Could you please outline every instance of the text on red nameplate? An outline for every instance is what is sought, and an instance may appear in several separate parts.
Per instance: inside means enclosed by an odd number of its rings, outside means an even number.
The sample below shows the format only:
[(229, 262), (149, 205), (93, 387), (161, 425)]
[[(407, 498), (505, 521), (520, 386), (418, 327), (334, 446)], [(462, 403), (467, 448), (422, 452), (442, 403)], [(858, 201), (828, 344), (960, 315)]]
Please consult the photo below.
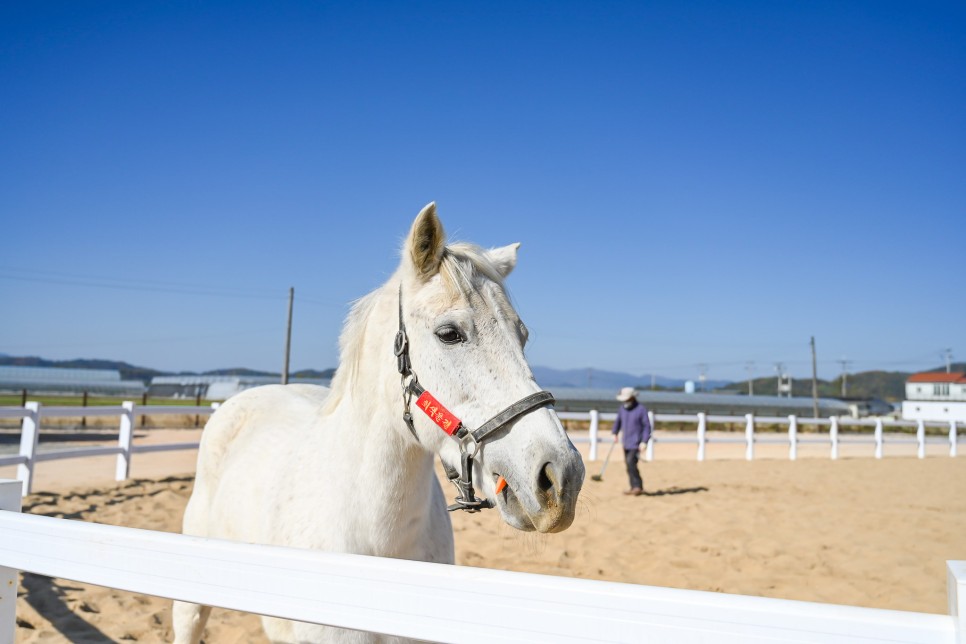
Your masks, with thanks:
[(445, 432), (450, 435), (457, 431), (461, 421), (441, 404), (428, 392), (423, 392), (417, 400), (417, 406), (422, 410)]

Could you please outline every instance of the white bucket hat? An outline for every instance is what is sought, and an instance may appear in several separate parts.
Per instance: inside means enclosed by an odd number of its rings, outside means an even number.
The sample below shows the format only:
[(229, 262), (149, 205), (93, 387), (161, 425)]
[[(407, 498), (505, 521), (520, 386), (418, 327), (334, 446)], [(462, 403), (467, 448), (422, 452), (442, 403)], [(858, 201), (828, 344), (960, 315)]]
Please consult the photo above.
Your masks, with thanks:
[(637, 393), (634, 388), (630, 387), (623, 387), (620, 391), (616, 398), (619, 402), (628, 402), (631, 398), (635, 398)]

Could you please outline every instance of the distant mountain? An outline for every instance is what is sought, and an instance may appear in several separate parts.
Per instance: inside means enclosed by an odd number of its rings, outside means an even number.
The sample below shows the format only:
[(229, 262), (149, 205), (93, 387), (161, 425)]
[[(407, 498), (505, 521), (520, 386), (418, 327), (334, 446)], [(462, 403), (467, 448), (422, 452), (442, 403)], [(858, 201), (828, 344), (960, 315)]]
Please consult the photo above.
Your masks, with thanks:
[[(557, 369), (535, 365), (532, 369), (537, 382), (543, 387), (607, 388), (616, 390), (626, 386), (649, 390), (652, 385), (651, 374), (639, 375), (591, 368), (573, 369)], [(120, 372), (122, 379), (150, 382), (151, 377), (165, 375), (197, 375), (193, 372), (172, 373), (133, 365), (122, 361), (97, 359), (49, 360), (34, 356), (20, 357), (0, 354), (0, 365), (87, 369), (113, 369)], [(889, 401), (899, 401), (904, 398), (906, 381), (911, 372), (866, 371), (847, 375), (847, 396), (851, 398), (878, 398)], [(709, 391), (726, 389), (738, 393), (748, 393), (748, 381), (734, 382), (722, 380), (707, 380), (704, 387)], [(206, 371), (201, 375), (223, 375), (280, 376), (276, 373), (237, 367)], [(754, 393), (760, 395), (776, 395), (777, 379), (773, 376), (753, 379)], [(818, 388), (820, 397), (841, 397), (842, 382), (840, 377), (830, 381), (818, 380)], [(335, 372), (334, 367), (325, 370), (305, 369), (291, 373), (292, 378), (331, 378)], [(657, 389), (683, 390), (685, 380), (657, 376), (653, 381)], [(811, 396), (811, 379), (806, 377), (793, 380), (793, 396)], [(966, 372), (966, 362), (951, 364), (951, 371)], [(942, 372), (946, 370), (943, 365), (925, 371)]]
[[(176, 375), (222, 375), (245, 376), (269, 376), (280, 377), (279, 373), (249, 369), (241, 367), (210, 370), (199, 374), (190, 371), (168, 372), (131, 365), (123, 361), (96, 359), (49, 360), (33, 356), (20, 357), (0, 355), (0, 366), (30, 366), (56, 368), (89, 369), (104, 369), (117, 370), (123, 380), (140, 380), (148, 385), (153, 376)], [(336, 369), (317, 370), (313, 369), (306, 369), (290, 374), (294, 378), (330, 378)]]
[[(652, 379), (650, 374), (636, 376), (628, 373), (608, 371), (589, 368), (563, 370), (539, 366), (533, 366), (532, 370), (537, 381), (542, 387), (569, 387), (582, 388), (586, 387), (619, 389), (623, 387), (629, 386), (641, 389), (651, 389)], [(657, 376), (654, 380), (654, 385), (661, 389), (684, 389), (685, 379), (676, 379)], [(709, 390), (726, 387), (731, 381), (716, 380), (707, 380), (704, 387)]]
[[(846, 397), (851, 398), (877, 398), (895, 403), (905, 398), (905, 384), (912, 372), (867, 371), (849, 374), (846, 378)], [(842, 376), (830, 381), (819, 379), (817, 383), (819, 397), (842, 398)], [(754, 394), (759, 395), (776, 395), (777, 387), (777, 376), (753, 379)], [(811, 378), (806, 378), (793, 379), (792, 392), (794, 396), (811, 396)], [(748, 381), (731, 383), (727, 389), (740, 393), (748, 393)], [(955, 372), (966, 372), (966, 363), (956, 363), (951, 365), (951, 370)], [(931, 372), (945, 372), (945, 365), (925, 371)]]
[(123, 380), (141, 380), (147, 384), (153, 376), (168, 375), (164, 372), (144, 367), (134, 366), (122, 361), (97, 359), (48, 360), (39, 357), (29, 356), (25, 357), (5, 356), (0, 356), (0, 365), (11, 366), (29, 366), (82, 369), (111, 369), (119, 371)]

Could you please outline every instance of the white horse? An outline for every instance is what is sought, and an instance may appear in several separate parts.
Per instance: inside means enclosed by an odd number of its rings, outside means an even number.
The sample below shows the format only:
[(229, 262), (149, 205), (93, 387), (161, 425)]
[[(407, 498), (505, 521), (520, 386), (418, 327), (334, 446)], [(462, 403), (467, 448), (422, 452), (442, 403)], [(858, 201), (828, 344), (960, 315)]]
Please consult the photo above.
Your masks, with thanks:
[[(403, 248), (401, 265), (387, 283), (353, 305), (340, 339), (341, 361), (331, 389), (306, 385), (274, 385), (251, 389), (230, 399), (214, 413), (203, 432), (194, 491), (184, 515), (185, 534), (331, 551), (447, 563), (454, 563), (454, 541), (444, 493), (433, 470), (434, 453), (463, 485), (462, 504), (472, 510), (493, 504), (508, 524), (523, 531), (558, 532), (571, 525), (585, 470), (581, 458), (534, 379), (523, 352), (528, 332), (507, 298), (502, 282), (515, 266), (518, 244), (487, 251), (465, 243), (448, 246), (433, 203), (418, 214)], [(266, 633), (275, 642), (378, 642), (399, 640), (366, 633), (263, 617)], [(199, 642), (211, 607), (174, 602), (175, 642)], [(486, 500), (475, 499), (472, 485), (478, 486)], [(412, 413), (410, 422), (403, 419), (404, 403)], [(464, 431), (478, 427), (485, 436)]]

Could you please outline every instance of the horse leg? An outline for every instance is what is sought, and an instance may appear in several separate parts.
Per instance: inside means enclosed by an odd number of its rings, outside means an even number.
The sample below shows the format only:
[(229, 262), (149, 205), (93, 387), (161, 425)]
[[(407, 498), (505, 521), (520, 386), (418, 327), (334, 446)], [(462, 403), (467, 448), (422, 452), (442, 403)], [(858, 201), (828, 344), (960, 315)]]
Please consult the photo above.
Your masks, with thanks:
[(179, 601), (174, 601), (172, 615), (174, 631), (174, 644), (198, 644), (201, 639), (206, 623), (211, 612), (211, 607)]

